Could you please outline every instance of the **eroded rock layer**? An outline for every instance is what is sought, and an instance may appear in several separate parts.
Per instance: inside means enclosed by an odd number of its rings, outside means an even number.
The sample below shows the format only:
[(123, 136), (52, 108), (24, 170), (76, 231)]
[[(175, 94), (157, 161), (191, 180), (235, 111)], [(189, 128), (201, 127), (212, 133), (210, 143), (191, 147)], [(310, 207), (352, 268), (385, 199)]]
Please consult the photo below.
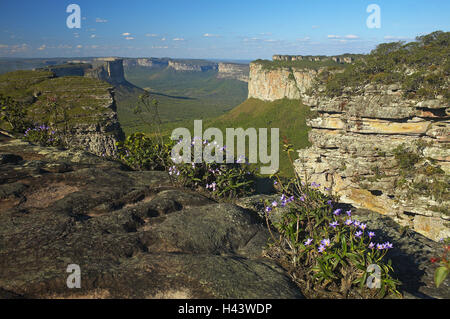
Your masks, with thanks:
[(436, 240), (450, 236), (449, 216), (450, 199), (449, 195), (450, 149), (450, 109), (443, 99), (425, 100), (404, 99), (404, 92), (396, 85), (384, 86), (371, 84), (366, 86), (359, 94), (344, 93), (341, 97), (330, 98), (319, 94), (312, 96), (303, 96), (303, 102), (318, 112), (318, 116), (307, 123), (312, 129), (308, 137), (313, 147), (299, 151), (299, 158), (296, 162), (297, 171), (305, 178), (320, 184), (339, 195), (342, 201), (392, 217), (402, 225), (407, 226), (428, 237)]

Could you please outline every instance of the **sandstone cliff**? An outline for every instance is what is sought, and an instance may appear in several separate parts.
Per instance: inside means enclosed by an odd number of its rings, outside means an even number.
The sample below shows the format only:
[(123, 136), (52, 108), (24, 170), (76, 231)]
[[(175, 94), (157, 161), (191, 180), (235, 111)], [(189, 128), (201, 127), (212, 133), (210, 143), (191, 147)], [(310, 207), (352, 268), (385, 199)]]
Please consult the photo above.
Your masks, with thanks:
[(236, 79), (240, 81), (247, 82), (249, 82), (249, 66), (244, 64), (228, 63), (219, 63), (218, 66), (218, 73), (217, 77), (227, 79), (227, 78), (232, 79)]
[(450, 236), (450, 216), (448, 210), (450, 206), (449, 190), (450, 156), (450, 108), (443, 100), (420, 100), (406, 99), (398, 85), (385, 86), (369, 84), (357, 96), (350, 93), (334, 98), (329, 98), (322, 95), (304, 96), (302, 101), (318, 112), (318, 117), (309, 121), (309, 125), (312, 129), (309, 136), (312, 147), (299, 151), (299, 158), (296, 163), (296, 168), (301, 175), (328, 188), (340, 196), (342, 201), (386, 215), (391, 216), (402, 225), (407, 226), (435, 240)]
[(302, 95), (312, 86), (314, 79), (322, 70), (286, 68), (265, 68), (262, 64), (254, 62), (250, 64), (249, 87), (249, 98), (254, 98), (266, 101), (272, 101), (285, 98), (292, 99), (300, 99)]
[(299, 151), (299, 158), (296, 162), (296, 168), (301, 176), (328, 188), (341, 197), (342, 201), (383, 214), (391, 216), (403, 226), (407, 226), (435, 240), (450, 236), (450, 198), (449, 193), (450, 177), (450, 109), (442, 95), (435, 99), (404, 98), (406, 95), (399, 84), (381, 85), (370, 84), (356, 91), (345, 87), (342, 95), (332, 98), (325, 96), (323, 86), (317, 86), (316, 79), (326, 69), (321, 67), (299, 69), (292, 67), (275, 67), (256, 62), (250, 64), (249, 97), (269, 101), (285, 98), (300, 99), (314, 111), (317, 111), (318, 117), (309, 120), (308, 125), (312, 128), (308, 136), (313, 147)]

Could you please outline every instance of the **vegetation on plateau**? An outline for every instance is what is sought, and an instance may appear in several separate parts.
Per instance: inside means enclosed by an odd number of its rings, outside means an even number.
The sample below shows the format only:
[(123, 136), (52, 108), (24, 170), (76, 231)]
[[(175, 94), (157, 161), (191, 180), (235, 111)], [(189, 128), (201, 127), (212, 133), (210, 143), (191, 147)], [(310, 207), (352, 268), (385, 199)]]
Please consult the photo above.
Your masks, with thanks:
[(358, 60), (340, 73), (325, 71), (322, 75), (320, 83), (326, 86), (325, 94), (332, 97), (341, 95), (345, 87), (353, 88), (355, 92), (369, 83), (382, 84), (400, 84), (407, 98), (424, 98), (433, 99), (440, 96), (449, 102), (450, 96), (449, 85), (448, 81), (450, 73), (450, 32), (437, 31), (426, 35), (417, 37), (416, 41), (407, 43), (401, 42), (384, 43), (379, 45), (369, 54)]

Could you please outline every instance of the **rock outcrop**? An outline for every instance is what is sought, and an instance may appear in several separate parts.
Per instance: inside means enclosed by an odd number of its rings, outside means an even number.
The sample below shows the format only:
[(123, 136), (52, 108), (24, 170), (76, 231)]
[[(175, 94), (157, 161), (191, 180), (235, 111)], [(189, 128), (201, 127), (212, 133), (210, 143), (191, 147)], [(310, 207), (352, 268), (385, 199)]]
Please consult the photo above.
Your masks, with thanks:
[(124, 75), (123, 59), (115, 58), (99, 58), (92, 61), (93, 68), (86, 70), (84, 76), (101, 80), (110, 83), (114, 85), (118, 85), (123, 84), (127, 82)]
[[(18, 71), (0, 76), (0, 93), (14, 98), (19, 101), (23, 102), (27, 113), (27, 119), (32, 124), (47, 124), (57, 131), (68, 148), (79, 148), (100, 156), (114, 156), (116, 152), (116, 143), (124, 138), (124, 134), (118, 121), (114, 96), (113, 86), (106, 82), (95, 79), (80, 76), (56, 77), (47, 70), (38, 70), (34, 71)], [(110, 65), (109, 71), (110, 77), (120, 82), (120, 70), (114, 68), (114, 65)], [(56, 109), (48, 109), (49, 101), (54, 101)]]
[[(254, 298), (283, 299), (302, 298), (302, 294), (284, 270), (268, 259), (261, 257), (269, 235), (262, 220), (255, 212), (230, 204), (219, 204), (197, 193), (174, 187), (167, 173), (152, 171), (143, 172), (131, 171), (119, 163), (106, 160), (82, 151), (38, 147), (19, 140), (10, 139), (0, 136), (0, 298), (179, 298), (183, 299), (202, 298)], [(68, 289), (66, 282), (68, 276), (67, 267), (72, 264), (80, 265), (81, 274), (81, 289)]]
[(217, 77), (220, 78), (229, 79), (227, 78), (236, 79), (245, 82), (249, 82), (249, 66), (244, 64), (230, 63), (219, 63), (218, 66), (218, 73)]
[(266, 101), (272, 101), (285, 98), (292, 99), (300, 99), (305, 92), (311, 87), (317, 74), (322, 70), (287, 68), (267, 68), (259, 63), (254, 62), (250, 64), (249, 87), (249, 98), (254, 98)]
[[(276, 200), (275, 195), (258, 195), (239, 199), (236, 204), (217, 203), (195, 192), (175, 187), (166, 172), (148, 171), (132, 171), (118, 162), (110, 161), (80, 150), (61, 150), (36, 146), (23, 141), (0, 136), (0, 298), (169, 298), (184, 299), (207, 298), (280, 298), (285, 299), (302, 298), (301, 292), (282, 268), (262, 255), (270, 236), (264, 224), (264, 200)], [(389, 216), (380, 216), (362, 209), (353, 213), (360, 220), (367, 223), (381, 241), (389, 240), (395, 247), (388, 252), (388, 258), (392, 259), (396, 278), (403, 282), (399, 289), (405, 298), (449, 298), (449, 279), (438, 289), (433, 285), (434, 266), (428, 260), (438, 254), (441, 245), (413, 231), (403, 229), (394, 223)], [(66, 283), (68, 276), (67, 267), (72, 264), (80, 265), (81, 274), (81, 289), (69, 289)]]
[(296, 162), (296, 167), (299, 174), (310, 181), (320, 184), (340, 196), (341, 201), (385, 215), (390, 216), (401, 225), (406, 226), (434, 240), (450, 236), (450, 198), (449, 193), (450, 177), (450, 108), (442, 99), (424, 101), (404, 98), (404, 94), (398, 85), (385, 86), (370, 84), (356, 95), (349, 90), (339, 97), (329, 98), (317, 92), (312, 96), (303, 96), (303, 102), (317, 112), (319, 117), (309, 120), (308, 124), (312, 129), (308, 135), (313, 147), (299, 151), (299, 158)]
[(213, 63), (192, 63), (182, 62), (174, 60), (170, 60), (168, 63), (168, 68), (175, 69), (173, 70), (179, 71), (186, 72), (184, 71), (195, 72), (203, 72), (211, 70), (217, 70), (218, 66), (217, 64)]

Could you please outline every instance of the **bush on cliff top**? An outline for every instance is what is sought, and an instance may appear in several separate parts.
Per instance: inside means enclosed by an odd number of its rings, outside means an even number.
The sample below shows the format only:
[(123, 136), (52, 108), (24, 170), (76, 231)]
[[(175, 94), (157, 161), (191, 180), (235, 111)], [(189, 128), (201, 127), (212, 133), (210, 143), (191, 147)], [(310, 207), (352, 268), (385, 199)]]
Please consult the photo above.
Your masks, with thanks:
[(450, 32), (437, 31), (430, 34), (417, 37), (415, 42), (406, 43), (402, 42), (382, 43), (368, 55), (357, 61), (343, 72), (335, 74), (323, 82), (326, 86), (325, 94), (331, 97), (341, 95), (345, 87), (357, 88), (370, 83), (391, 84), (400, 82), (408, 97), (435, 98), (440, 94), (449, 102), (450, 94), (448, 90), (448, 77), (450, 73)]

